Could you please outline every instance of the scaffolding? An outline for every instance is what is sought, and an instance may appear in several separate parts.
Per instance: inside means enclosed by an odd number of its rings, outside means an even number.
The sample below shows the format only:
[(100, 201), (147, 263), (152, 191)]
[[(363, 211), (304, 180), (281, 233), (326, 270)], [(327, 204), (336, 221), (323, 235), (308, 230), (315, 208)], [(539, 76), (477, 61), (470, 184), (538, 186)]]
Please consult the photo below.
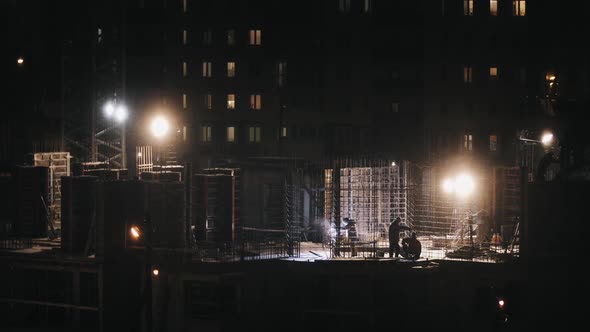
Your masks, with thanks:
[(69, 152), (47, 152), (43, 153), (34, 153), (34, 165), (39, 166), (48, 167), (49, 171), (49, 177), (48, 200), (47, 205), (49, 220), (49, 225), (53, 225), (54, 229), (61, 229), (61, 178), (64, 176), (70, 176), (70, 156)]
[[(346, 160), (338, 162), (336, 167), (324, 170), (325, 196), (325, 218), (329, 225), (329, 231), (333, 257), (346, 256), (348, 252), (352, 257), (366, 254), (368, 249), (368, 256), (373, 257), (381, 256), (385, 250), (389, 226), (392, 220), (398, 217), (406, 224), (413, 228), (415, 221), (415, 216), (411, 211), (411, 201), (410, 196), (415, 185), (410, 163), (406, 161), (397, 164), (382, 160)], [(338, 182), (334, 179), (335, 169), (339, 173)]]
[[(398, 217), (407, 226), (416, 232), (422, 244), (422, 257), (433, 259), (476, 259), (484, 261), (497, 261), (502, 251), (501, 245), (489, 230), (498, 231), (490, 214), (491, 196), (496, 195), (496, 179), (486, 176), (492, 170), (485, 168), (473, 170), (480, 174), (477, 194), (468, 199), (460, 198), (444, 192), (441, 185), (445, 171), (437, 167), (423, 166), (407, 161), (393, 162), (389, 160), (352, 158), (328, 161), (314, 167), (322, 169), (322, 184), (314, 190), (322, 193), (323, 210), (314, 217), (312, 223), (323, 225), (322, 246), (312, 250), (329, 249), (328, 259), (353, 258), (383, 258), (389, 250), (388, 230), (391, 222)], [(520, 201), (517, 188), (511, 185), (503, 185), (503, 207), (513, 215), (519, 206)], [(411, 236), (410, 231), (401, 233), (401, 238)], [(512, 184), (517, 177), (505, 173), (513, 179), (505, 183)], [(313, 166), (303, 171), (313, 173)], [(288, 204), (299, 204), (294, 200)]]
[(492, 204), (492, 209), (494, 224), (494, 228), (500, 235), (499, 241), (506, 247), (510, 244), (512, 253), (518, 255), (517, 239), (521, 212), (521, 207), (520, 203), (521, 197), (521, 169), (514, 167), (496, 167), (493, 171), (493, 178), (494, 192)]
[[(502, 171), (504, 181), (497, 178), (499, 171), (489, 168), (472, 170), (479, 175), (477, 193), (468, 198), (451, 195), (443, 191), (441, 184), (447, 170), (431, 166), (423, 166), (407, 161), (394, 162), (384, 159), (341, 158), (328, 160), (288, 162), (280, 165), (282, 175), (242, 194), (260, 196), (259, 221), (248, 219), (248, 225), (239, 221), (240, 194), (239, 169), (213, 169), (202, 171), (201, 179), (195, 178), (193, 185), (193, 199), (207, 199), (203, 202), (193, 201), (193, 217), (193, 225), (202, 230), (202, 237), (197, 239), (196, 246), (204, 259), (233, 261), (240, 260), (290, 258), (307, 260), (336, 259), (389, 259), (389, 226), (398, 216), (403, 224), (412, 230), (404, 230), (400, 235), (401, 239), (409, 237), (414, 230), (422, 246), (421, 259), (463, 259), (494, 262), (505, 258), (506, 250), (495, 237), (498, 230), (495, 205), (499, 202), (496, 198), (501, 196), (503, 213), (513, 215), (518, 211), (520, 200), (518, 188), (513, 185), (519, 176), (511, 168)], [(223, 204), (217, 190), (198, 183), (221, 175), (235, 178), (233, 199), (227, 196)], [(207, 236), (208, 226), (226, 224), (222, 217), (227, 211), (233, 211), (233, 238), (226, 238), (222, 242), (214, 241)]]
[(136, 175), (138, 176), (144, 172), (152, 172), (154, 164), (153, 161), (153, 150), (152, 146), (136, 146), (136, 154), (135, 152), (136, 160)]

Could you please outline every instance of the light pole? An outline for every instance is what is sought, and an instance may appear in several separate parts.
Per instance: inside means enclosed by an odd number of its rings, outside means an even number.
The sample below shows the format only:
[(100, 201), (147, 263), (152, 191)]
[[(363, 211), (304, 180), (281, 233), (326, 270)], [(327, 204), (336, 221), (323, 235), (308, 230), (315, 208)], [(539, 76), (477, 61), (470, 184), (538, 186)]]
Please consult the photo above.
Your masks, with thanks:
[[(469, 215), (468, 218), (468, 228), (471, 252), (470, 255), (472, 259), (474, 255), (473, 228), (473, 220), (470, 206), (469, 205), (476, 186), (473, 176), (468, 173), (461, 173), (451, 177), (445, 178), (442, 183), (442, 188), (445, 193), (454, 195), (459, 199), (466, 202)], [(464, 225), (460, 225), (459, 231), (460, 239), (463, 240)]]
[[(524, 132), (520, 135), (518, 139), (522, 143), (521, 156), (521, 168), (526, 170), (527, 174), (527, 178), (528, 182), (540, 180), (541, 179), (535, 179), (534, 177), (536, 169), (535, 166), (536, 162), (535, 157), (535, 147), (540, 144), (545, 150), (546, 153), (548, 149), (553, 149), (554, 137), (553, 132), (547, 130), (538, 135), (531, 135), (534, 137), (536, 136), (536, 139), (531, 137)], [(528, 159), (529, 149), (531, 148), (530, 163)]]
[(157, 160), (160, 166), (160, 173), (161, 171), (162, 162), (161, 159), (161, 145), (170, 128), (169, 121), (163, 115), (157, 115), (152, 121), (150, 127), (152, 134), (156, 140), (157, 156)]
[[(526, 134), (520, 136), (518, 139), (522, 144), (521, 154), (520, 175), (520, 214), (518, 222), (519, 257), (524, 257), (528, 254), (526, 250), (526, 244), (527, 212), (525, 209), (528, 195), (527, 184), (533, 180), (537, 181), (541, 179), (531, 179), (529, 172), (534, 175), (534, 151), (535, 145), (541, 144), (546, 148), (551, 148), (554, 143), (554, 134), (550, 131), (546, 131), (535, 139), (526, 136)], [(532, 148), (531, 165), (527, 162), (528, 148), (530, 145)], [(546, 162), (551, 160), (551, 158), (543, 160), (541, 165), (538, 166), (545, 167), (549, 166)], [(537, 173), (544, 174), (544, 171)], [(552, 82), (555, 78), (553, 76)]]
[(129, 237), (132, 243), (138, 245), (143, 245), (145, 249), (145, 257), (144, 276), (145, 280), (143, 296), (143, 303), (145, 311), (145, 330), (151, 332), (152, 330), (152, 278), (157, 278), (161, 272), (159, 268), (153, 266), (153, 253), (152, 240), (151, 236), (153, 231), (150, 214), (146, 213), (143, 221), (143, 225), (137, 224), (128, 225)]

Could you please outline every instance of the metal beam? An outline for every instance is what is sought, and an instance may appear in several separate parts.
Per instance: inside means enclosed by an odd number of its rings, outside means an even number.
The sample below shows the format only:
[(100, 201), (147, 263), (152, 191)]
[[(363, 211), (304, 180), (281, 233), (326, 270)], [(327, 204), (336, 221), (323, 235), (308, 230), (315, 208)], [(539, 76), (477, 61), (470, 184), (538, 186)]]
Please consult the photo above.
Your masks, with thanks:
[(85, 306), (63, 303), (50, 302), (46, 301), (28, 300), (21, 299), (7, 298), (0, 298), (0, 302), (11, 303), (29, 304), (38, 305), (43, 305), (53, 307), (71, 308), (74, 309), (92, 311), (98, 311), (97, 307)]

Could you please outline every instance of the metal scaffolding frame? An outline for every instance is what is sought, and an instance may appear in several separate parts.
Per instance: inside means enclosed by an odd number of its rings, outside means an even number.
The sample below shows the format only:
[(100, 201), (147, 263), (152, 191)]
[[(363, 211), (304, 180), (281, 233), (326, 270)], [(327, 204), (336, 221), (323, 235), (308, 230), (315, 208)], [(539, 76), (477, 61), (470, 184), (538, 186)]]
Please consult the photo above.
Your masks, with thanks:
[[(126, 41), (125, 2), (110, 1), (106, 2), (93, 1), (89, 4), (92, 13), (89, 17), (89, 22), (82, 27), (92, 36), (90, 44), (86, 46), (87, 40), (64, 40), (61, 45), (62, 71), (62, 151), (70, 151), (75, 161), (105, 161), (116, 168), (126, 168), (126, 131), (124, 123), (118, 123), (114, 120), (106, 118), (102, 113), (106, 102), (124, 103), (126, 96)], [(86, 88), (90, 88), (90, 95), (85, 94)], [(91, 50), (89, 54), (85, 52), (89, 45)], [(90, 62), (89, 68), (84, 66)]]

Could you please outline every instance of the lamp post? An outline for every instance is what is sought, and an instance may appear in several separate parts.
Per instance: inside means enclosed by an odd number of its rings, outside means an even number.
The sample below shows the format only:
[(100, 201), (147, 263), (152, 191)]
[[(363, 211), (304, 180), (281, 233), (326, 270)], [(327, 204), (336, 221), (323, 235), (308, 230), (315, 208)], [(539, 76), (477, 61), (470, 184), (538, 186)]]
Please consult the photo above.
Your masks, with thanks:
[[(520, 135), (519, 140), (522, 144), (521, 154), (521, 168), (526, 171), (529, 175), (527, 177), (528, 182), (540, 180), (541, 179), (534, 179), (534, 175), (536, 170), (535, 167), (536, 160), (535, 159), (535, 147), (540, 144), (545, 150), (549, 149), (553, 149), (554, 137), (553, 132), (549, 131), (544, 131), (541, 135), (537, 135), (536, 139), (527, 137), (529, 135), (523, 134)], [(531, 148), (530, 163), (528, 159), (529, 149)]]
[[(471, 252), (471, 259), (474, 255), (473, 228), (473, 218), (471, 212), (471, 208), (468, 203), (470, 202), (476, 186), (473, 176), (468, 173), (460, 173), (460, 174), (444, 179), (442, 183), (442, 188), (445, 193), (451, 194), (464, 201), (467, 201), (467, 205), (469, 213), (468, 220), (468, 228)], [(462, 240), (463, 237), (463, 225), (461, 225), (460, 234)]]
[[(546, 148), (551, 148), (554, 143), (554, 134), (550, 131), (546, 131), (536, 139), (532, 139), (523, 134), (518, 138), (522, 145), (521, 153), (524, 154), (521, 156), (520, 173), (520, 213), (518, 225), (519, 231), (519, 257), (525, 257), (528, 253), (526, 244), (527, 240), (526, 236), (527, 220), (527, 211), (525, 210), (528, 194), (527, 187), (527, 183), (532, 181), (529, 175), (529, 171), (534, 174), (534, 151), (535, 146), (540, 144)], [(528, 147), (532, 147), (531, 165), (527, 161)]]
[(152, 134), (156, 140), (157, 160), (160, 166), (160, 172), (161, 170), (162, 163), (161, 158), (161, 145), (170, 128), (169, 121), (164, 116), (158, 115), (153, 119), (151, 123), (150, 128)]
[(145, 330), (152, 332), (152, 278), (158, 277), (161, 272), (159, 268), (154, 268), (152, 262), (152, 252), (153, 250), (151, 238), (152, 228), (150, 213), (146, 213), (143, 225), (133, 224), (129, 226), (128, 230), (131, 241), (138, 244), (142, 244), (145, 248), (145, 264), (144, 275), (145, 279), (144, 292), (144, 299), (143, 303), (145, 310)]

